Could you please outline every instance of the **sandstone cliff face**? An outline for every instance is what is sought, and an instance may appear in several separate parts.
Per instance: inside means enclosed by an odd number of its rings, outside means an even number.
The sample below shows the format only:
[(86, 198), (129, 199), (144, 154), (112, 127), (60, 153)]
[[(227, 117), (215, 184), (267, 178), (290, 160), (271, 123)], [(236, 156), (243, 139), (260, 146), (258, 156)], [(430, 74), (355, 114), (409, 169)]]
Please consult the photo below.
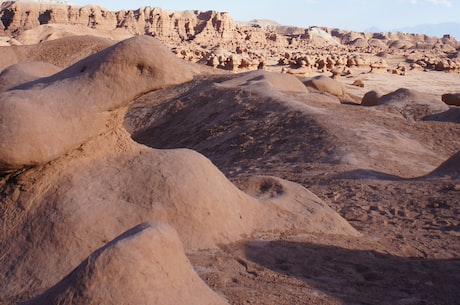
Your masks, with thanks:
[(217, 45), (221, 43), (238, 43), (249, 42), (258, 44), (262, 47), (267, 45), (280, 47), (299, 46), (299, 39), (301, 39), (300, 45), (311, 44), (318, 46), (342, 45), (361, 48), (400, 49), (416, 49), (429, 50), (435, 48), (440, 48), (451, 52), (460, 47), (459, 43), (450, 37), (438, 38), (417, 34), (393, 33), (360, 33), (334, 29), (312, 27), (307, 29), (270, 24), (266, 25), (253, 22), (236, 24), (228, 13), (209, 11), (205, 12), (197, 11), (169, 12), (160, 8), (150, 7), (143, 7), (136, 10), (124, 10), (112, 12), (98, 6), (92, 5), (81, 7), (63, 4), (6, 1), (1, 4), (0, 17), (0, 29), (10, 34), (14, 35), (44, 24), (56, 24), (79, 25), (102, 31), (124, 30), (134, 35), (140, 35), (145, 34), (154, 36), (166, 43), (175, 44), (185, 41), (193, 41), (198, 44)]
[[(458, 57), (460, 43), (447, 35), (443, 38), (429, 37), (425, 35), (400, 33), (363, 33), (320, 27), (303, 28), (282, 26), (268, 21), (254, 21), (246, 23), (235, 23), (229, 14), (212, 11), (203, 12), (198, 11), (169, 12), (160, 8), (150, 7), (112, 12), (98, 6), (88, 6), (80, 7), (63, 4), (50, 4), (7, 1), (1, 3), (0, 16), (0, 32), (5, 38), (0, 39), (0, 44), (12, 45), (16, 43), (31, 44), (73, 35), (81, 35), (86, 31), (94, 31), (88, 35), (99, 33), (104, 37), (115, 40), (121, 40), (134, 35), (144, 35), (154, 36), (171, 48), (177, 56), (190, 61), (203, 63), (211, 66), (235, 71), (240, 70), (252, 70), (275, 64), (286, 66), (295, 74), (307, 74), (312, 71), (331, 72), (336, 75), (347, 73), (346, 68), (358, 67), (375, 69), (377, 64), (381, 71), (403, 75), (406, 69), (430, 69), (454, 72), (460, 71), (460, 61)], [(388, 55), (404, 58), (408, 67), (390, 67), (381, 60)], [(60, 32), (53, 32), (53, 26), (60, 27)], [(74, 30), (65, 27), (75, 27)]]
[(49, 4), (29, 2), (17, 2), (9, 1), (2, 3), (0, 17), (1, 22), (0, 27), (11, 33), (16, 33), (31, 29), (42, 24), (47, 24), (58, 23), (65, 24), (82, 25), (94, 28), (99, 24), (99, 28), (116, 27), (116, 21), (115, 14), (106, 11), (96, 6), (77, 7), (68, 5), (58, 4)]
[(175, 12), (171, 13), (159, 8), (144, 7), (137, 10), (122, 10), (115, 13), (95, 5), (80, 7), (62, 4), (27, 3), (9, 1), (2, 3), (0, 15), (0, 28), (13, 34), (34, 28), (43, 24), (60, 24), (83, 25), (94, 29), (108, 31), (120, 28), (127, 30), (134, 35), (147, 34), (174, 41), (209, 38), (228, 39), (232, 38), (235, 30), (235, 25), (229, 14), (211, 11), (205, 12), (195, 11)]

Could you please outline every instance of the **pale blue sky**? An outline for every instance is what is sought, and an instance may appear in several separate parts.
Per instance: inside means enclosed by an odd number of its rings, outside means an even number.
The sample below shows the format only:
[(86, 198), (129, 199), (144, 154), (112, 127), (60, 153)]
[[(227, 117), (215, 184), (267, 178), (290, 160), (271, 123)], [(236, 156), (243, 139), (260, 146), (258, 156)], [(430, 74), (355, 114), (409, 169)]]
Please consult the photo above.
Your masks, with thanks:
[(359, 31), (375, 26), (383, 30), (389, 30), (409, 26), (428, 23), (460, 22), (460, 0), (280, 0), (200, 0), (196, 1), (176, 0), (132, 0), (128, 1), (98, 0), (68, 0), (76, 5), (97, 4), (110, 10), (135, 9), (144, 6), (150, 6), (159, 7), (170, 10), (187, 10), (191, 9), (224, 11), (231, 13), (234, 20), (243, 21), (254, 19), (270, 19), (286, 25), (292, 25), (304, 27), (316, 25)]

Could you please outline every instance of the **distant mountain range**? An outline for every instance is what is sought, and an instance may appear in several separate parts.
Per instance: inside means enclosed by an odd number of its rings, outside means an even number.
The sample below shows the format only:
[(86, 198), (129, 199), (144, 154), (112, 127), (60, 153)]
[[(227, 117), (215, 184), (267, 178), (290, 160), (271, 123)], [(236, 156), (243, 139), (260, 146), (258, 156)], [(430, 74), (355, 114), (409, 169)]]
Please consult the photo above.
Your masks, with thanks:
[(442, 37), (446, 34), (448, 34), (460, 41), (460, 23), (452, 22), (445, 22), (447, 23), (433, 24), (423, 24), (414, 26), (399, 28), (388, 30), (383, 30), (376, 27), (372, 27), (365, 30), (365, 32), (395, 32), (414, 33), (425, 34), (429, 36)]

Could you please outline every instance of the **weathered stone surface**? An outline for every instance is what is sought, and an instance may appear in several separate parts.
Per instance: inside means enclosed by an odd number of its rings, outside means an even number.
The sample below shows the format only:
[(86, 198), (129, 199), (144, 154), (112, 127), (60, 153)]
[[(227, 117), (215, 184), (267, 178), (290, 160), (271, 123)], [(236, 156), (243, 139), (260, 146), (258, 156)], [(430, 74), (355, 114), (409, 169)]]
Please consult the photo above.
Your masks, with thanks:
[(43, 62), (25, 62), (23, 63), (15, 64), (3, 70), (0, 74), (0, 92), (8, 90), (13, 88), (16, 86), (39, 79), (40, 78), (47, 77), (59, 72), (61, 68), (51, 64)]
[(114, 111), (126, 104), (140, 94), (191, 80), (192, 75), (187, 66), (176, 57), (156, 39), (146, 36), (137, 36), (108, 48), (85, 59), (51, 77), (39, 80), (0, 94), (0, 166), (0, 170), (9, 170), (48, 162), (72, 149), (77, 147), (89, 139), (107, 130), (108, 120), (115, 115)]
[(181, 41), (195, 38), (204, 42), (211, 38), (225, 39), (233, 37), (232, 33), (235, 29), (234, 22), (228, 13), (191, 11), (178, 12), (170, 13), (160, 8), (144, 7), (137, 10), (124, 10), (112, 12), (98, 6), (90, 5), (81, 7), (59, 4), (28, 3), (11, 1), (2, 3), (0, 14), (4, 29), (12, 33), (25, 31), (44, 24), (64, 24), (81, 25), (100, 30), (114, 30), (118, 28), (125, 29), (131, 33), (137, 35), (149, 34), (157, 37), (175, 41)]
[(443, 112), (448, 110), (450, 108), (438, 98), (429, 94), (425, 94), (415, 90), (404, 88), (400, 88), (400, 89), (382, 96), (378, 101), (378, 105), (381, 105), (393, 111), (394, 110), (400, 113), (407, 119), (414, 120), (421, 119), (432, 114)]
[[(93, 253), (65, 278), (55, 285), (37, 297), (22, 305), (75, 305), (123, 303), (128, 304), (188, 304), (223, 305), (228, 304), (223, 298), (211, 290), (198, 276), (184, 253), (184, 249), (177, 233), (171, 226), (156, 222), (148, 222), (137, 226), (126, 232)], [(173, 288), (175, 293), (163, 293)]]
[(311, 79), (305, 82), (305, 86), (313, 88), (319, 91), (328, 93), (338, 97), (344, 97), (346, 94), (346, 90), (344, 85), (340, 82), (331, 78), (323, 76), (319, 76)]

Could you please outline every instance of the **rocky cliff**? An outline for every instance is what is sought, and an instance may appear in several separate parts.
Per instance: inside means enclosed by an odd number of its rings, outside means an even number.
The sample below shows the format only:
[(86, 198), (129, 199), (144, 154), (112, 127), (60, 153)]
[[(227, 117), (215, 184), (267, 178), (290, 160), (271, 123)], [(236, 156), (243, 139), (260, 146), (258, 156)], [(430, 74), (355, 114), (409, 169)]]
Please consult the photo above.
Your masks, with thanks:
[[(25, 2), (5, 1), (1, 3), (0, 16), (0, 36), (11, 37), (9, 44), (33, 44), (66, 36), (87, 34), (92, 35), (103, 33), (110, 39), (121, 40), (134, 35), (148, 35), (156, 37), (170, 47), (178, 56), (191, 61), (204, 63), (211, 66), (233, 70), (264, 68), (268, 64), (277, 64), (296, 69), (293, 73), (303, 73), (312, 69), (340, 73), (333, 69), (354, 66), (370, 67), (376, 70), (391, 71), (384, 59), (387, 55), (404, 57), (408, 68), (460, 71), (459, 51), (460, 43), (447, 35), (441, 38), (431, 37), (424, 35), (400, 33), (364, 33), (317, 27), (303, 28), (283, 26), (266, 20), (255, 20), (245, 23), (235, 23), (228, 13), (209, 11), (205, 12), (197, 11), (169, 12), (160, 8), (144, 7), (134, 10), (124, 10), (112, 12), (95, 5), (81, 7), (64, 4), (54, 4), (35, 2)], [(395, 66), (392, 73), (405, 73)], [(60, 33), (56, 33), (56, 26), (61, 26)], [(79, 27), (70, 30), (70, 26)]]
[(137, 10), (124, 10), (112, 12), (95, 5), (81, 7), (62, 4), (49, 4), (34, 2), (22, 2), (6, 1), (1, 4), (0, 21), (0, 28), (12, 34), (17, 34), (44, 24), (60, 24), (81, 25), (98, 30), (107, 30), (124, 29), (135, 35), (148, 34), (176, 41), (195, 39), (201, 36), (212, 37), (221, 39), (232, 38), (235, 27), (233, 21), (228, 13), (191, 11), (177, 12), (168, 12), (160, 8), (144, 7)]

